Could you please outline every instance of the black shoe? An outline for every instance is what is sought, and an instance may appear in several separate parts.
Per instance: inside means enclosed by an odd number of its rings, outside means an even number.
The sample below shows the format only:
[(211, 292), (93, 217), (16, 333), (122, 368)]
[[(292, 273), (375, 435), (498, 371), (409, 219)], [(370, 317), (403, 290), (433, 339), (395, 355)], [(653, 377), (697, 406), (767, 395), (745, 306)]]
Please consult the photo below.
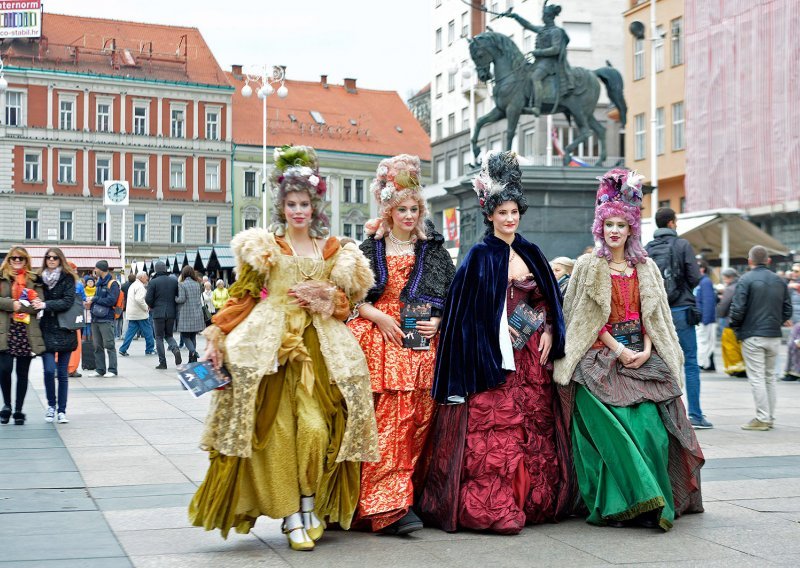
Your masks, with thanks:
[(155, 367), (156, 370), (166, 370), (167, 368), (167, 367), (166, 363), (162, 363)]
[(628, 521), (612, 520), (608, 519), (610, 520), (606, 520), (606, 524), (608, 527), (617, 528), (624, 528), (628, 526), (629, 526)]
[(415, 513), (410, 508), (409, 511), (399, 520), (380, 530), (381, 533), (389, 535), (406, 535), (421, 529), (423, 528), (423, 523)]
[(127, 357), (130, 355), (127, 352), (123, 351), (119, 351), (119, 355), (124, 356), (122, 357)]
[(26, 417), (26, 415), (20, 411), (16, 411), (13, 415), (15, 425), (24, 425)]
[(181, 354), (179, 348), (174, 348), (172, 351), (175, 361), (175, 365), (177, 365), (181, 364), (182, 360)]
[(75, 371), (71, 373), (70, 372), (68, 376), (72, 378), (78, 378), (82, 377), (82, 374), (76, 371)]
[(0, 413), (0, 424), (8, 424), (12, 415), (12, 411), (9, 405), (4, 405)]
[(189, 355), (189, 361), (190, 363), (198, 361), (199, 355), (197, 352), (191, 352)]
[(642, 527), (652, 529), (659, 528), (659, 518), (660, 516), (658, 511), (649, 511), (640, 515), (639, 515), (634, 519), (635, 523)]
[(790, 382), (796, 381), (799, 379), (798, 378), (792, 375), (786, 374), (785, 376), (781, 378), (781, 381)]

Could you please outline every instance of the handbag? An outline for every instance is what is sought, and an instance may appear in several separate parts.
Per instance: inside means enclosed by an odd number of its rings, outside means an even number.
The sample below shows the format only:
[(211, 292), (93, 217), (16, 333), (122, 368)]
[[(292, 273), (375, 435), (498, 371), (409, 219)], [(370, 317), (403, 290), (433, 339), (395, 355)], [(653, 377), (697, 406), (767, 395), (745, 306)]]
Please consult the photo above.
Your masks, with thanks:
[(76, 296), (74, 303), (68, 310), (57, 314), (57, 319), (59, 327), (65, 329), (74, 331), (82, 329), (85, 325), (84, 311), (83, 302), (80, 297)]
[(212, 315), (208, 307), (204, 303), (202, 306), (202, 311), (205, 325), (207, 326), (211, 324), (212, 316)]

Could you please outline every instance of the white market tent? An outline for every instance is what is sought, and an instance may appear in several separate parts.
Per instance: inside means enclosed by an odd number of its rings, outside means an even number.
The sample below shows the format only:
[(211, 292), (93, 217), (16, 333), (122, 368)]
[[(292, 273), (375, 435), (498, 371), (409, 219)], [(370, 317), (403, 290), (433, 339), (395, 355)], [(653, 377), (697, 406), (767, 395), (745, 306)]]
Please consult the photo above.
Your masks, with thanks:
[[(786, 255), (790, 251), (783, 244), (744, 218), (745, 211), (738, 209), (721, 209), (677, 214), (677, 234), (689, 241), (696, 253), (703, 252), (707, 257), (720, 257), (723, 270), (729, 266), (730, 258), (746, 258), (751, 247), (757, 245), (763, 245), (770, 254)], [(652, 239), (656, 228), (652, 218), (642, 219), (642, 243), (646, 244)]]

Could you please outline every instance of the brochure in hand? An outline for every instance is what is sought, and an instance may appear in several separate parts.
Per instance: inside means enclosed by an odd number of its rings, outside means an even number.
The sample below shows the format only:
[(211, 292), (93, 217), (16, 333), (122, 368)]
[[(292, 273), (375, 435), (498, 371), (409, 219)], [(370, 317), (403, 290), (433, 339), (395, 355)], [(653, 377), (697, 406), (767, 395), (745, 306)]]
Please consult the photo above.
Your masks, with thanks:
[(196, 398), (206, 393), (231, 383), (231, 376), (223, 366), (219, 371), (215, 369), (210, 361), (202, 361), (184, 364), (177, 367), (179, 379), (183, 384)]
[(431, 305), (427, 303), (410, 302), (402, 307), (400, 316), (401, 322), (401, 329), (403, 333), (403, 347), (415, 350), (430, 350), (430, 343), (429, 339), (424, 337), (417, 331), (416, 326), (418, 321), (427, 321), (431, 319), (432, 313)]
[(641, 319), (636, 319), (628, 320), (611, 324), (611, 334), (616, 340), (627, 348), (639, 353), (644, 350), (644, 342), (641, 324)]
[(512, 342), (513, 348), (518, 350), (523, 348), (527, 343), (530, 338), (539, 328), (544, 323), (545, 317), (544, 311), (539, 309), (535, 309), (524, 301), (519, 303), (508, 319), (508, 325), (518, 333), (517, 338)]

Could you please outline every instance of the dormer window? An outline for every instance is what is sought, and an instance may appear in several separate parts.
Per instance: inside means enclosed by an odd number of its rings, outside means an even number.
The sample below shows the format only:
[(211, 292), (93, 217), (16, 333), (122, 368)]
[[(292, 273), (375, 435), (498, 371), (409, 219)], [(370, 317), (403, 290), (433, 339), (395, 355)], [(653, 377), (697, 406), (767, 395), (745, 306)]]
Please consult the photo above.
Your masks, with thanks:
[(321, 113), (317, 111), (311, 110), (310, 113), (315, 122), (320, 125), (324, 125), (327, 123)]

